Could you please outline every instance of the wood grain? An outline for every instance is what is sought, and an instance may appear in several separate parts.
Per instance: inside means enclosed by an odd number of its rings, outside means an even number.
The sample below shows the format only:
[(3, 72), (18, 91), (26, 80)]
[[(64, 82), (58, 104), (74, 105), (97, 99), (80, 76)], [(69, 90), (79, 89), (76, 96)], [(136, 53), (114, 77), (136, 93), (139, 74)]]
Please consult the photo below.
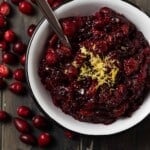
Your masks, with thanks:
[[(50, 120), (50, 124), (49, 131), (54, 137), (53, 144), (47, 149), (56, 150), (150, 150), (150, 116), (146, 118), (146, 119), (136, 126), (126, 131), (115, 135), (105, 136), (91, 136), (79, 135), (73, 140), (67, 139), (64, 135), (64, 129), (52, 120)], [(17, 96), (13, 94), (8, 90), (4, 90), (6, 91), (0, 92), (0, 107), (10, 113), (14, 118), (16, 115), (16, 108), (20, 105), (26, 105), (33, 109), (35, 113), (42, 114), (41, 110), (38, 107), (33, 100), (30, 95), (22, 96)], [(41, 148), (27, 146), (20, 142), (18, 138), (19, 134), (14, 127), (11, 122), (4, 125), (5, 124), (0, 125), (0, 150), (37, 150)], [(36, 12), (34, 16), (26, 16), (22, 14), (17, 11), (17, 7), (12, 4), (13, 14), (10, 18), (11, 26), (20, 38), (28, 44), (29, 38), (26, 33), (26, 30), (29, 25), (33, 23), (37, 24), (39, 20), (40, 20), (42, 16), (35, 6)], [(128, 0), (137, 5), (141, 8), (146, 12), (150, 14), (150, 0)], [(32, 132), (36, 135), (40, 133), (39, 129)], [(12, 68), (13, 70), (20, 66), (13, 66)], [(10, 83), (14, 80), (10, 80), (8, 82)], [(9, 1), (11, 4), (11, 0), (6, 0)]]

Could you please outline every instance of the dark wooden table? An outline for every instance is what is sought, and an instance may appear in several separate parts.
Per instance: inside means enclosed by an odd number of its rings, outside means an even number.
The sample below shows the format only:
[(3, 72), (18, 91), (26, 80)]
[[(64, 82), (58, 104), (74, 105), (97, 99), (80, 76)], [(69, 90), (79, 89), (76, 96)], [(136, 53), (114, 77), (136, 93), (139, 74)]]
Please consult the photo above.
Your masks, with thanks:
[[(144, 121), (132, 128), (124, 132), (118, 134), (107, 136), (92, 136), (78, 135), (75, 140), (71, 140), (67, 139), (64, 135), (64, 129), (54, 122), (55, 121), (50, 120), (51, 128), (49, 131), (53, 136), (54, 138), (53, 144), (47, 149), (56, 150), (150, 150), (150, 115)], [(13, 94), (7, 89), (0, 93), (0, 105), (1, 109), (5, 110), (13, 116), (16, 116), (16, 108), (20, 105), (26, 105), (33, 109), (33, 110), (39, 114), (43, 113), (40, 111), (30, 95), (22, 96), (17, 96)], [(11, 122), (6, 124), (0, 124), (0, 150), (38, 150), (38, 147), (34, 147), (28, 146), (20, 142), (18, 138), (19, 134), (14, 127)], [(23, 15), (18, 11), (16, 6), (12, 5), (13, 9), (13, 14), (10, 18), (11, 26), (21, 39), (28, 44), (29, 38), (26, 33), (26, 29), (30, 24), (35, 23), (35, 24), (39, 21), (42, 16), (35, 6), (34, 6), (37, 11), (35, 15), (31, 16), (27, 16)], [(129, 0), (138, 6), (150, 15), (150, 0)], [(41, 132), (37, 131), (36, 130), (35, 134), (37, 135)], [(19, 67), (15, 66), (11, 68), (13, 69)], [(12, 80), (7, 81), (12, 83)], [(10, 0), (7, 1), (11, 3)], [(142, 17), (141, 20), (142, 22)]]

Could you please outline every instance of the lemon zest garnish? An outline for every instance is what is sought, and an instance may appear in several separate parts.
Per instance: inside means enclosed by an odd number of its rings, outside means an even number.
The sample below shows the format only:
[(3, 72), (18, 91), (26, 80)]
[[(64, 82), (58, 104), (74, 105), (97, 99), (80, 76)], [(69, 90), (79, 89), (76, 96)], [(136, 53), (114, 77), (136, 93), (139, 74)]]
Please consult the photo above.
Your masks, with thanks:
[(116, 77), (119, 71), (119, 68), (114, 63), (118, 61), (114, 59), (112, 59), (108, 56), (106, 56), (103, 58), (102, 58), (98, 55), (94, 55), (92, 51), (88, 51), (85, 47), (81, 47), (81, 53), (85, 55), (86, 57), (89, 56), (89, 58), (88, 62), (91, 65), (87, 65), (87, 64), (85, 61), (83, 64), (80, 69), (80, 71), (79, 75), (78, 80), (81, 80), (86, 77), (90, 77), (94, 80), (97, 80), (98, 84), (97, 88), (98, 87), (102, 85), (105, 84), (106, 84), (110, 86), (114, 84), (116, 79)]

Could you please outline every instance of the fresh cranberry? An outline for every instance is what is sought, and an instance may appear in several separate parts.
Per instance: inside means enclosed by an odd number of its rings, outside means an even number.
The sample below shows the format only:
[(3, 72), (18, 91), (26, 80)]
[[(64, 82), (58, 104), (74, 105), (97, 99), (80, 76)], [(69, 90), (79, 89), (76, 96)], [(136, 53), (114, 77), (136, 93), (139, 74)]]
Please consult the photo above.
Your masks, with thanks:
[(11, 64), (15, 64), (17, 60), (16, 54), (15, 56), (13, 53), (9, 52), (5, 53), (2, 55), (2, 61), (3, 63), (11, 65)]
[(0, 90), (4, 89), (6, 87), (6, 83), (1, 77), (0, 79)]
[(0, 64), (0, 78), (8, 78), (10, 75), (10, 70), (6, 65), (2, 64)]
[(48, 133), (44, 133), (46, 132), (42, 133), (41, 133), (38, 138), (38, 145), (41, 147), (46, 147), (50, 145), (52, 140), (52, 138), (50, 134)]
[(26, 118), (30, 118), (32, 116), (32, 112), (30, 108), (26, 106), (19, 106), (17, 109), (17, 114), (22, 117)]
[(0, 122), (4, 122), (9, 120), (10, 116), (9, 115), (6, 111), (0, 110)]
[(22, 12), (24, 14), (29, 15), (33, 14), (33, 7), (30, 2), (26, 1), (26, 0), (23, 1), (19, 3), (19, 8), (20, 12)]
[(14, 43), (13, 46), (13, 50), (16, 54), (20, 54), (19, 55), (24, 53), (26, 50), (26, 46), (22, 41), (18, 41)]
[(28, 36), (30, 36), (31, 37), (36, 27), (36, 25), (34, 24), (32, 24), (28, 27), (27, 32)]
[(19, 5), (20, 1), (21, 2), (25, 0), (11, 0), (12, 3), (16, 5)]
[(31, 134), (21, 134), (19, 137), (20, 140), (24, 143), (30, 145), (35, 145), (37, 143), (37, 139), (35, 138), (36, 137)]
[(20, 63), (23, 65), (25, 65), (26, 59), (26, 54), (22, 54), (24, 55), (20, 56)]
[(16, 38), (16, 34), (10, 29), (6, 31), (5, 30), (4, 37), (4, 38), (6, 42), (11, 42), (9, 43), (14, 42), (15, 38)]
[(10, 4), (7, 2), (2, 2), (0, 5), (0, 14), (5, 15), (3, 16), (8, 16), (10, 14), (11, 8)]
[(31, 128), (30, 124), (26, 121), (17, 117), (15, 118), (14, 119), (14, 124), (17, 130), (22, 133), (30, 133), (31, 129)]
[(16, 94), (23, 94), (25, 92), (25, 88), (21, 82), (14, 82), (10, 84), (9, 87), (10, 91), (11, 91)]
[(19, 81), (25, 81), (25, 73), (24, 69), (20, 68), (18, 69), (16, 69), (13, 73), (13, 78)]
[(2, 15), (0, 13), (0, 28), (2, 28), (6, 27), (7, 23), (7, 22), (6, 18)]
[(50, 65), (55, 64), (57, 61), (57, 56), (53, 49), (49, 49), (46, 54), (46, 62)]
[(64, 20), (62, 24), (63, 30), (65, 35), (68, 35), (66, 36), (72, 37), (75, 33), (77, 29), (76, 24), (73, 22), (69, 20)]
[(8, 43), (7, 45), (6, 41), (2, 40), (1, 42), (0, 40), (0, 50), (5, 51), (7, 50), (8, 46), (7, 47)]
[(44, 117), (40, 115), (37, 115), (33, 117), (32, 122), (35, 127), (39, 129), (46, 129), (48, 125), (47, 119)]
[(72, 131), (66, 130), (64, 132), (65, 136), (69, 139), (72, 139), (74, 137), (74, 133)]

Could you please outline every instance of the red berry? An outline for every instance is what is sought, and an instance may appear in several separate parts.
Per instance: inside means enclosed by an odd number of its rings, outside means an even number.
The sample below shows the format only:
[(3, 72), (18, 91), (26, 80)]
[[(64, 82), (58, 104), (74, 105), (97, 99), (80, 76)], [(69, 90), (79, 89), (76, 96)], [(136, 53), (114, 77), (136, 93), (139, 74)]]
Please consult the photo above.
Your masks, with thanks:
[(17, 109), (17, 114), (22, 117), (29, 118), (32, 116), (32, 113), (29, 107), (25, 106), (19, 106)]
[(10, 1), (16, 5), (20, 5), (18, 4), (24, 0), (12, 0)]
[(24, 143), (30, 145), (35, 145), (37, 141), (37, 139), (31, 134), (21, 134), (19, 137), (20, 140)]
[(9, 52), (5, 53), (2, 55), (2, 62), (6, 64), (11, 64), (9, 65), (14, 64), (15, 64), (17, 59), (15, 55), (13, 53)]
[(46, 54), (46, 62), (50, 65), (55, 64), (57, 61), (57, 56), (53, 49), (49, 49)]
[(18, 69), (16, 69), (13, 73), (13, 78), (19, 81), (25, 81), (25, 73), (24, 69), (20, 68)]
[(36, 27), (36, 25), (34, 24), (32, 24), (28, 27), (27, 32), (28, 36), (30, 36), (31, 37)]
[(13, 82), (13, 83), (9, 85), (9, 87), (10, 91), (11, 91), (16, 94), (23, 94), (25, 92), (25, 88), (21, 82)]
[(14, 43), (13, 46), (13, 51), (18, 54), (19, 54), (19, 55), (24, 53), (26, 50), (26, 46), (22, 41), (18, 41)]
[(0, 5), (0, 13), (5, 16), (8, 16), (10, 14), (11, 8), (10, 4), (7, 2), (2, 2)]
[(19, 8), (20, 12), (22, 12), (24, 14), (29, 15), (33, 14), (33, 7), (30, 2), (23, 0), (25, 1), (20, 2), (19, 4)]
[(5, 30), (4, 37), (4, 38), (6, 42), (11, 42), (9, 43), (14, 42), (15, 38), (16, 38), (16, 34), (10, 29), (6, 31)]
[(26, 59), (26, 54), (23, 54), (20, 58), (20, 63), (23, 65), (25, 65)]
[(22, 133), (30, 133), (31, 129), (31, 128), (30, 124), (26, 121), (22, 119), (16, 117), (15, 119), (14, 117), (14, 124), (17, 130)]
[(9, 68), (5, 65), (4, 64), (0, 64), (0, 78), (8, 78), (10, 76), (10, 72)]
[(72, 139), (74, 137), (74, 133), (68, 130), (64, 131), (65, 136), (69, 139)]
[(5, 51), (6, 51), (8, 46), (7, 47), (7, 43), (3, 40), (1, 41), (0, 42), (0, 50)]
[(9, 115), (6, 111), (0, 110), (0, 122), (3, 122), (8, 121), (10, 116)]
[(48, 125), (48, 123), (45, 117), (44, 117), (40, 115), (37, 115), (33, 117), (32, 122), (35, 127), (39, 129), (46, 129)]
[(4, 89), (6, 87), (6, 83), (1, 77), (0, 79), (0, 90)]
[(40, 147), (45, 147), (49, 146), (52, 140), (52, 138), (50, 134), (48, 133), (44, 133), (46, 132), (42, 133), (41, 133), (38, 138), (38, 143)]
[(0, 15), (0, 28), (2, 28), (6, 27), (7, 23), (7, 22), (6, 18), (2, 15)]

